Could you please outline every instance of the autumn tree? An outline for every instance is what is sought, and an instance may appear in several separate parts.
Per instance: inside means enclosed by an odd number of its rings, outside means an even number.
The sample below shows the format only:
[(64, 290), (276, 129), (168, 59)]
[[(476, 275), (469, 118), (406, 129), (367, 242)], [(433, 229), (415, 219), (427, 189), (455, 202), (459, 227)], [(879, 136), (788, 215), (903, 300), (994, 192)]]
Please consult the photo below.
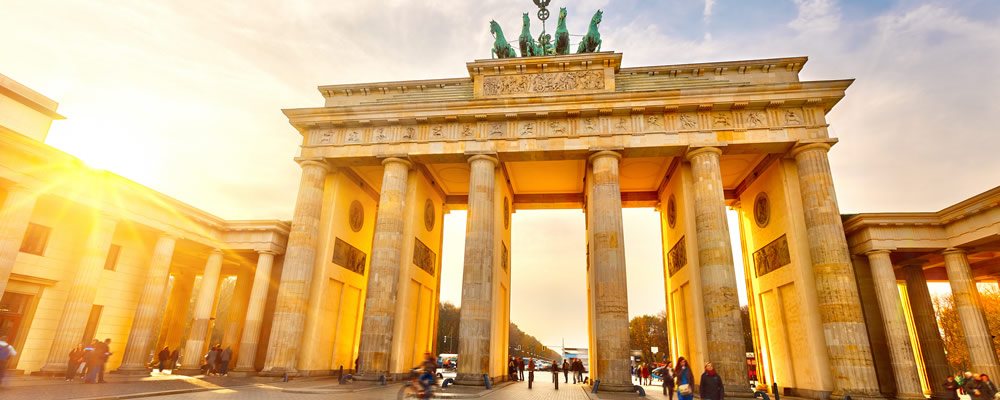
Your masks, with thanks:
[[(953, 295), (949, 294), (936, 295), (933, 301), (944, 344), (947, 359), (951, 367), (957, 371), (969, 371), (971, 367), (967, 345)], [(1000, 341), (997, 336), (1000, 331), (1000, 291), (993, 285), (981, 285), (979, 285), (979, 293), (989, 330), (993, 333), (994, 349), (1000, 349)]]
[[(656, 315), (645, 315), (633, 317), (629, 324), (630, 349), (642, 351), (643, 361), (662, 361), (664, 355), (668, 354), (669, 348), (669, 340), (666, 311), (662, 311)], [(657, 354), (651, 353), (651, 347), (658, 347)]]

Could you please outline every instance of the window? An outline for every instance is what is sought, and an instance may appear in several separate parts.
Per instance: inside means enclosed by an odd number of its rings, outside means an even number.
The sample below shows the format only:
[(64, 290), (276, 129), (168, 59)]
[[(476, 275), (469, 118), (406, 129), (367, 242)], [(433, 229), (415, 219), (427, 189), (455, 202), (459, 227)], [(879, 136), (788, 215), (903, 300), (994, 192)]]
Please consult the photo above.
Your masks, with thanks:
[(121, 246), (117, 245), (111, 245), (105, 262), (104, 269), (107, 270), (115, 271), (117, 263), (121, 249)]
[(51, 232), (51, 228), (33, 223), (29, 223), (20, 250), (22, 252), (43, 256), (49, 236)]

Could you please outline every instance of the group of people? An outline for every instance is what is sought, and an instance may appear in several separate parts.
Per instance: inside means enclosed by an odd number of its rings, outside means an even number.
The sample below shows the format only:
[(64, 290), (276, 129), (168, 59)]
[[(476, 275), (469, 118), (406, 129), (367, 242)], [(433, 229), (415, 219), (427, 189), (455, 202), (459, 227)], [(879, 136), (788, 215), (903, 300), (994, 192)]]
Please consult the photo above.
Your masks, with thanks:
[(179, 349), (174, 349), (171, 353), (170, 347), (164, 347), (157, 355), (157, 370), (162, 373), (164, 370), (168, 369), (172, 370), (176, 367), (179, 356)]
[(111, 354), (110, 347), (111, 339), (107, 338), (102, 342), (95, 339), (90, 345), (85, 347), (82, 343), (77, 345), (69, 354), (67, 368), (65, 376), (65, 381), (73, 381), (77, 378), (82, 377), (85, 383), (106, 383), (104, 378), (105, 366)]
[(943, 386), (950, 394), (953, 399), (959, 399), (959, 392), (966, 394), (973, 400), (992, 400), (1000, 398), (1000, 394), (998, 394), (998, 387), (992, 382), (987, 374), (974, 374), (971, 372), (965, 372), (963, 376), (954, 377), (949, 376)]
[(633, 377), (639, 381), (639, 385), (652, 385), (652, 369), (648, 363), (640, 363), (632, 366), (632, 373)]
[[(666, 366), (662, 368), (663, 386), (663, 393), (668, 396), (668, 400), (672, 400), (675, 389), (679, 400), (692, 400), (694, 393), (693, 389), (695, 384), (693, 371), (684, 357), (679, 357), (676, 363), (676, 368), (672, 362), (667, 362)], [(700, 381), (699, 393), (702, 400), (724, 400), (725, 394), (723, 381), (715, 369), (712, 363), (706, 363)]]
[(579, 358), (574, 358), (570, 361), (564, 358), (563, 360), (562, 367), (565, 379), (564, 382), (568, 384), (568, 376), (571, 371), (573, 374), (573, 383), (583, 383), (584, 366), (582, 362)]
[(224, 350), (221, 345), (216, 345), (210, 349), (208, 353), (204, 357), (206, 363), (202, 367), (203, 374), (208, 375), (213, 375), (224, 376), (228, 375), (229, 364), (232, 358), (232, 352), (231, 347), (227, 346)]

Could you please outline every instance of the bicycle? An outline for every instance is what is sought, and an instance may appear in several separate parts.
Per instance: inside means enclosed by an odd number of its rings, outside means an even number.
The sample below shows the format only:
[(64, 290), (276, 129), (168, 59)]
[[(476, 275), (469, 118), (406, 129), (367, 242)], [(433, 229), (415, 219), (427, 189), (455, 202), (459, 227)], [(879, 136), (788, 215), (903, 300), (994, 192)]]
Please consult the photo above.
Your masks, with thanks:
[(412, 398), (421, 399), (425, 399), (434, 398), (439, 388), (436, 384), (435, 379), (431, 378), (427, 384), (422, 383), (420, 378), (423, 374), (423, 370), (420, 368), (414, 368), (410, 370), (411, 374), (410, 378), (406, 381), (398, 393), (397, 398), (399, 400)]

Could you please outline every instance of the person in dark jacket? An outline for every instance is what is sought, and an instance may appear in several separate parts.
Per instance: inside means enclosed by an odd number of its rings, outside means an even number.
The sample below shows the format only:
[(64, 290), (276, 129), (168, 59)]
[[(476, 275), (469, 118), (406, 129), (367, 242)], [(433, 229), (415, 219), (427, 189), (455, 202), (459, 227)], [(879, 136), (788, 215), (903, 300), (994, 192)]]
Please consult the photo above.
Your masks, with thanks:
[(176, 367), (180, 356), (179, 353), (179, 348), (175, 348), (171, 353), (169, 359), (169, 365), (168, 363), (169, 368), (173, 371)]
[(517, 359), (518, 379), (523, 381), (524, 379), (524, 372), (525, 366), (523, 358), (519, 357)]
[(85, 351), (82, 343), (77, 345), (77, 347), (70, 351), (68, 361), (67, 369), (65, 377), (65, 381), (73, 381), (77, 375), (79, 367), (83, 362)]
[(992, 382), (987, 374), (981, 374), (981, 379), (977, 388), (978, 392), (978, 400), (993, 400), (995, 395), (998, 393), (998, 389), (994, 383)]
[(568, 383), (568, 379), (570, 368), (568, 359), (563, 358), (563, 362), (562, 364), (562, 368), (564, 375), (564, 383)]
[(958, 392), (960, 386), (953, 376), (948, 376), (946, 380), (942, 385), (944, 389), (948, 392), (948, 398), (955, 400), (959, 400), (960, 398)]
[(705, 371), (702, 376), (700, 382), (700, 397), (704, 400), (724, 400), (724, 387), (722, 379), (716, 372), (712, 363), (707, 363), (705, 366)]
[(673, 398), (674, 387), (675, 387), (673, 363), (668, 361), (665, 366), (662, 370), (661, 375), (663, 379), (663, 393), (668, 396), (667, 399), (672, 400)]
[(158, 363), (158, 370), (162, 373), (166, 367), (169, 361), (171, 355), (170, 351), (168, 347), (164, 347), (157, 355)]

